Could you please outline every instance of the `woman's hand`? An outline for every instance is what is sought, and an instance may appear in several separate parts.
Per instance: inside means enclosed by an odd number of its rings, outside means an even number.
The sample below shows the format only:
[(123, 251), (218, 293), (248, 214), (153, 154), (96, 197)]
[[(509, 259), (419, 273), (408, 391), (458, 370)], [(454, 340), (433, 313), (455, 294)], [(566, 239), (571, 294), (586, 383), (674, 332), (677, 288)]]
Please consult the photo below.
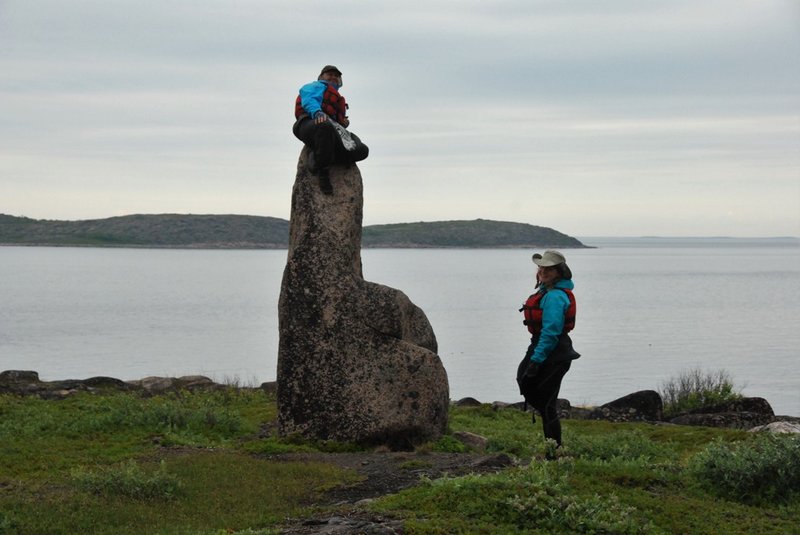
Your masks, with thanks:
[(525, 374), (525, 378), (530, 380), (534, 378), (537, 374), (540, 368), (540, 364), (534, 361), (530, 361), (526, 369)]

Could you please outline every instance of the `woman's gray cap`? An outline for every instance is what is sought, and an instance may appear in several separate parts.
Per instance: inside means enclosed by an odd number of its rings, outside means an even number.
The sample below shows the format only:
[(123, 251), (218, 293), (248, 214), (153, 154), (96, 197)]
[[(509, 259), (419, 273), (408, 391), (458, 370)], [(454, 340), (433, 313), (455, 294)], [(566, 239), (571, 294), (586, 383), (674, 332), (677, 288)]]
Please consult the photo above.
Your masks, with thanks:
[(566, 263), (566, 259), (560, 252), (552, 250), (548, 250), (543, 253), (545, 254), (533, 253), (532, 259), (534, 263), (541, 267), (549, 267), (564, 263)]

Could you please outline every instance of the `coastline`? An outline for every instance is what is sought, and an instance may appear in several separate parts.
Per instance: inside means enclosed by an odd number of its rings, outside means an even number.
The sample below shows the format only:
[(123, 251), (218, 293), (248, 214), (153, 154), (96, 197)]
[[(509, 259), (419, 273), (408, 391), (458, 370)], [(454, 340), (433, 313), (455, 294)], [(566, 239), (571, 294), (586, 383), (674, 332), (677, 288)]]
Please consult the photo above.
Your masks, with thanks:
[[(662, 418), (663, 403), (658, 393), (650, 389), (631, 393), (599, 406), (573, 406), (567, 399), (559, 399), (559, 413), (562, 418), (605, 420), (617, 422), (630, 421), (644, 421), (654, 423), (675, 423), (693, 425), (706, 425), (714, 427), (752, 428), (775, 422), (788, 422), (800, 425), (800, 416), (775, 414), (767, 400), (759, 397), (745, 398), (726, 407), (710, 407), (714, 412), (690, 411), (690, 417), (677, 421)], [(63, 399), (81, 393), (130, 392), (150, 396), (183, 390), (203, 390), (232, 388), (246, 390), (261, 390), (273, 397), (277, 391), (277, 381), (264, 382), (259, 385), (242, 385), (237, 382), (219, 383), (204, 375), (192, 375), (176, 377), (151, 376), (140, 379), (125, 381), (107, 376), (96, 376), (85, 379), (68, 379), (49, 381), (40, 381), (38, 372), (30, 370), (0, 370), (0, 395), (6, 394), (38, 397), (51, 400)], [(511, 402), (496, 400), (488, 402), (469, 397), (449, 401), (455, 406), (471, 406), (490, 405), (493, 409), (516, 408), (522, 410), (532, 410), (522, 402)]]

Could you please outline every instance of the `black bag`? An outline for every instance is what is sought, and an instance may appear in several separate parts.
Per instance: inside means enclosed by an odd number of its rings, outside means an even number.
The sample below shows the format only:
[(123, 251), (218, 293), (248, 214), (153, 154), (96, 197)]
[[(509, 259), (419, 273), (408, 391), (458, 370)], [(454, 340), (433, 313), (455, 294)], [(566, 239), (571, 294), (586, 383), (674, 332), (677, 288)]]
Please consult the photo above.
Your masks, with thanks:
[(518, 367), (516, 377), (516, 381), (520, 390), (520, 394), (524, 397), (526, 397), (526, 392), (530, 390), (529, 380), (525, 377), (525, 373), (528, 365), (530, 361), (530, 357), (526, 354), (523, 358)]
[(579, 358), (581, 355), (574, 349), (572, 341), (570, 337), (567, 333), (562, 333), (559, 338), (558, 343), (548, 359), (552, 359), (556, 362), (571, 361)]

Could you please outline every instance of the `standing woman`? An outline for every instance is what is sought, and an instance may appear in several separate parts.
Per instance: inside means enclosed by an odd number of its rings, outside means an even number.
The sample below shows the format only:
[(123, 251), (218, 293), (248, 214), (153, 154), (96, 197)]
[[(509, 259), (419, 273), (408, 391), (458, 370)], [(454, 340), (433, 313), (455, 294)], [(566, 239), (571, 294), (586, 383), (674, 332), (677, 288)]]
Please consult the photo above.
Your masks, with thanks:
[(576, 303), (573, 291), (572, 274), (563, 255), (557, 251), (549, 250), (541, 254), (533, 254), (533, 262), (538, 266), (536, 292), (528, 298), (521, 310), (525, 317), (524, 322), (532, 336), (530, 345), (517, 371), (517, 380), (522, 395), (542, 416), (544, 437), (555, 441), (561, 447), (561, 427), (556, 405), (562, 379), (569, 369), (572, 361), (581, 356), (573, 348), (568, 332), (574, 328), (576, 316)]

